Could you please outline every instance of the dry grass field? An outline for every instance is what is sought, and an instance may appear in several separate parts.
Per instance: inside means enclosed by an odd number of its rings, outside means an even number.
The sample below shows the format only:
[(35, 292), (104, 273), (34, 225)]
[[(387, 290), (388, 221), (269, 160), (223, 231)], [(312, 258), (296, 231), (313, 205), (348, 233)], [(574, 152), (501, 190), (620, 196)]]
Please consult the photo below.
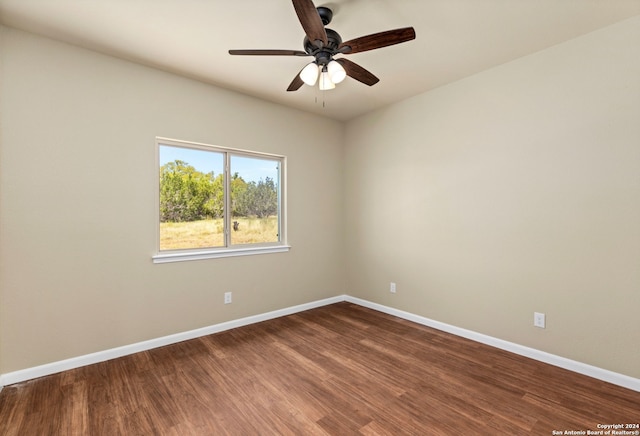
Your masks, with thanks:
[[(224, 246), (223, 227), (223, 219), (217, 219), (175, 223), (170, 222), (160, 223), (160, 250), (166, 250), (219, 247)], [(236, 218), (231, 221), (238, 221), (238, 231), (231, 230), (231, 244), (242, 244), (272, 242), (278, 242), (278, 221), (276, 216), (267, 218)]]

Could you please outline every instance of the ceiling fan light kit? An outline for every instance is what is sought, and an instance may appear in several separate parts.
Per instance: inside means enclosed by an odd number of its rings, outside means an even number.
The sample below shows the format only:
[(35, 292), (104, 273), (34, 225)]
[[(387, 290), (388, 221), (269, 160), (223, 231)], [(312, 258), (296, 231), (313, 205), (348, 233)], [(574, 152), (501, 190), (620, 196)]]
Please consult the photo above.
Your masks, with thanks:
[(314, 86), (318, 78), (319, 72), (319, 66), (315, 62), (311, 62), (303, 68), (299, 75), (300, 79), (306, 84), (310, 86)]
[(294, 78), (286, 91), (296, 91), (304, 84), (314, 86), (319, 79), (319, 90), (327, 90), (335, 88), (335, 84), (342, 82), (348, 76), (371, 87), (380, 80), (377, 77), (359, 65), (344, 58), (333, 58), (338, 55), (347, 55), (380, 48), (405, 42), (415, 39), (415, 30), (411, 27), (401, 28), (377, 33), (343, 42), (338, 32), (324, 27), (331, 22), (333, 12), (327, 7), (316, 7), (311, 0), (292, 0), (295, 11), (306, 35), (303, 42), (304, 51), (294, 50), (251, 49), (247, 50), (229, 50), (229, 54), (233, 55), (300, 56), (312, 56), (316, 59), (304, 67)]
[(332, 59), (327, 65), (327, 70), (330, 78), (333, 83), (337, 84), (343, 81), (346, 77), (346, 72), (342, 65), (336, 61)]
[(329, 74), (326, 70), (325, 66), (324, 68), (320, 75), (319, 89), (323, 91), (326, 90), (334, 89), (335, 87), (335, 83), (331, 81)]

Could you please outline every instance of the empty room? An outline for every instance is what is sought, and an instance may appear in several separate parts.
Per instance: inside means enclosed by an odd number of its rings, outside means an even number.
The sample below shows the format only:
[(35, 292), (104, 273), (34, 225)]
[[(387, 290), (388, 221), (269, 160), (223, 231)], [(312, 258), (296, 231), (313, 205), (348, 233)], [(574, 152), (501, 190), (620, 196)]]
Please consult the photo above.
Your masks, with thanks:
[(0, 0), (0, 435), (229, 434), (422, 435), (495, 434), (640, 436), (640, 0), (334, 0), (223, 1), (217, 0)]

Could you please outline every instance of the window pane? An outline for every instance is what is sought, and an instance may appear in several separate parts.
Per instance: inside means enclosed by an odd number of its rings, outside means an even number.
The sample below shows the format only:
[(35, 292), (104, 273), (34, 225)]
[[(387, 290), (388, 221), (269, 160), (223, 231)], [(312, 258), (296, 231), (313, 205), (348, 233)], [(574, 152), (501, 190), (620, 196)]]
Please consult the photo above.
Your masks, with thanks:
[(225, 154), (206, 150), (160, 145), (159, 149), (160, 171), (160, 250), (220, 247), (225, 245), (224, 236), (224, 179), (223, 172)]
[(231, 244), (267, 243), (280, 241), (279, 234), (280, 201), (279, 196), (279, 161), (277, 160), (232, 155), (230, 160), (232, 225), (231, 238)]

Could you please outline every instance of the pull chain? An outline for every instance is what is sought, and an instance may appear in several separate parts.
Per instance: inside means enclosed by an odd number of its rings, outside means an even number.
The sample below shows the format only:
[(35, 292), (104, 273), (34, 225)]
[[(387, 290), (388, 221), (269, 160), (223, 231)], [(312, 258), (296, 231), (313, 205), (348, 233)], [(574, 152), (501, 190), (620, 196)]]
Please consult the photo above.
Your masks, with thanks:
[[(326, 107), (325, 100), (325, 91), (324, 90), (319, 92), (322, 92), (322, 107), (324, 108)], [(317, 104), (318, 104), (318, 94), (319, 90), (317, 90), (316, 93), (314, 100), (314, 103)]]

